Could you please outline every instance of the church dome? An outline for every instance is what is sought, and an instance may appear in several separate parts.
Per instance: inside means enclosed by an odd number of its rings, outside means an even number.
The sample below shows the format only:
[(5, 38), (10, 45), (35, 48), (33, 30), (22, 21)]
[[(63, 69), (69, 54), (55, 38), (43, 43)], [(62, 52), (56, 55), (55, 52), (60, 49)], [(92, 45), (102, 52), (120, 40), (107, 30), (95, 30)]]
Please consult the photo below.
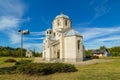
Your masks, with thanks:
[(50, 31), (53, 30), (49, 28), (45, 31)]
[(69, 29), (71, 30), (67, 31), (65, 36), (81, 36), (82, 37), (79, 32), (74, 30), (75, 29)]
[(55, 18), (59, 18), (63, 17), (66, 18), (70, 18), (68, 16), (63, 14), (62, 12), (61, 14), (56, 16)]

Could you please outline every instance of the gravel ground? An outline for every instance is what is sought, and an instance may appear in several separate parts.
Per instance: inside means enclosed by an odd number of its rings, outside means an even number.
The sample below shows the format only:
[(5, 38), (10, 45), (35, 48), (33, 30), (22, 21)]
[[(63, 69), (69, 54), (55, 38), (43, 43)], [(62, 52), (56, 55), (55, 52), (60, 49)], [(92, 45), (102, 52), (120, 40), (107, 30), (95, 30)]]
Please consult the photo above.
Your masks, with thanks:
[(89, 60), (81, 62), (72, 63), (72, 64), (79, 65), (83, 65), (96, 64), (106, 62), (111, 62), (112, 60), (100, 59), (93, 59)]
[[(100, 59), (90, 59), (92, 60), (88, 60), (81, 62), (74, 62), (76, 63), (71, 62), (70, 64), (75, 64), (76, 66), (79, 65), (83, 65), (96, 64), (104, 62), (109, 62), (113, 60)], [(43, 60), (43, 59), (39, 57), (35, 57), (34, 60), (35, 63), (48, 63), (48, 62)]]

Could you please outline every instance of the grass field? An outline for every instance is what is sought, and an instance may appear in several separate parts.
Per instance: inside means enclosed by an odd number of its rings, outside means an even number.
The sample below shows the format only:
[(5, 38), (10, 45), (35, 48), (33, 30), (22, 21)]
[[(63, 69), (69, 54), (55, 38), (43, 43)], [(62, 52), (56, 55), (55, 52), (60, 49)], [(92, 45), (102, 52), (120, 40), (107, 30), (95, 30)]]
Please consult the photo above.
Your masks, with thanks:
[[(8, 59), (15, 59), (16, 61), (20, 61), (21, 59), (22, 58), (18, 58), (8, 57), (0, 57), (0, 68), (5, 67), (13, 66), (15, 63), (5, 63), (4, 61)], [(23, 58), (23, 60), (33, 60), (33, 58)]]
[[(33, 75), (17, 74), (0, 74), (0, 80), (120, 80), (120, 57), (115, 58), (116, 57), (112, 58), (105, 58), (108, 59), (113, 60), (110, 62), (104, 62), (96, 64), (83, 65), (77, 66), (78, 71), (77, 72), (65, 73), (57, 73), (45, 76), (37, 76)], [(11, 66), (15, 64), (13, 63), (6, 63), (2, 62), (7, 58), (0, 58), (0, 68), (6, 66)], [(18, 60), (20, 59), (16, 58), (14, 59)]]

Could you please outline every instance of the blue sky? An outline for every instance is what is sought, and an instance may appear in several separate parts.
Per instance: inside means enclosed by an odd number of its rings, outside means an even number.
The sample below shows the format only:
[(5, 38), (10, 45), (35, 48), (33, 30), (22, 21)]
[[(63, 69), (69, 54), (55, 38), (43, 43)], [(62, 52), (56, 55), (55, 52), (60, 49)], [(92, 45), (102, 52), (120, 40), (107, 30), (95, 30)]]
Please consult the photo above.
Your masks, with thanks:
[(38, 51), (42, 51), (42, 42), (45, 36), (45, 30), (48, 28), (52, 28), (52, 22), (54, 18), (62, 12), (66, 15), (68, 15), (72, 21), (72, 25), (74, 29), (78, 31), (83, 37), (84, 44), (86, 49), (95, 49), (100, 47), (101, 46), (111, 47), (116, 46), (120, 46), (120, 0), (0, 0), (0, 46), (7, 46), (16, 47), (20, 47), (20, 34), (16, 31), (19, 29), (23, 30), (28, 29), (30, 30), (30, 34), (24, 36), (24, 48), (33, 50), (34, 48)]

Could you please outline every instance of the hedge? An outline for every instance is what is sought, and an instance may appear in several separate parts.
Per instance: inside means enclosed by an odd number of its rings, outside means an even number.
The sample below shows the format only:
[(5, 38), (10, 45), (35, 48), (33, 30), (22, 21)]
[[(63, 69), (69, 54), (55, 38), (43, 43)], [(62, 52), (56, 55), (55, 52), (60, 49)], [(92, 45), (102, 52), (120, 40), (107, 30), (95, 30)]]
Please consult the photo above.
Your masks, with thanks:
[(15, 59), (8, 59), (3, 62), (11, 62), (9, 63), (17, 62)]
[(24, 64), (28, 64), (32, 62), (32, 60), (23, 60), (21, 61), (23, 62), (19, 61), (14, 64), (17, 66), (22, 64), (20, 63)]
[(70, 64), (60, 63), (29, 63), (27, 64), (17, 65), (17, 71), (20, 72), (31, 75), (46, 75), (51, 74), (57, 72), (73, 72), (77, 71), (77, 70), (74, 65)]

